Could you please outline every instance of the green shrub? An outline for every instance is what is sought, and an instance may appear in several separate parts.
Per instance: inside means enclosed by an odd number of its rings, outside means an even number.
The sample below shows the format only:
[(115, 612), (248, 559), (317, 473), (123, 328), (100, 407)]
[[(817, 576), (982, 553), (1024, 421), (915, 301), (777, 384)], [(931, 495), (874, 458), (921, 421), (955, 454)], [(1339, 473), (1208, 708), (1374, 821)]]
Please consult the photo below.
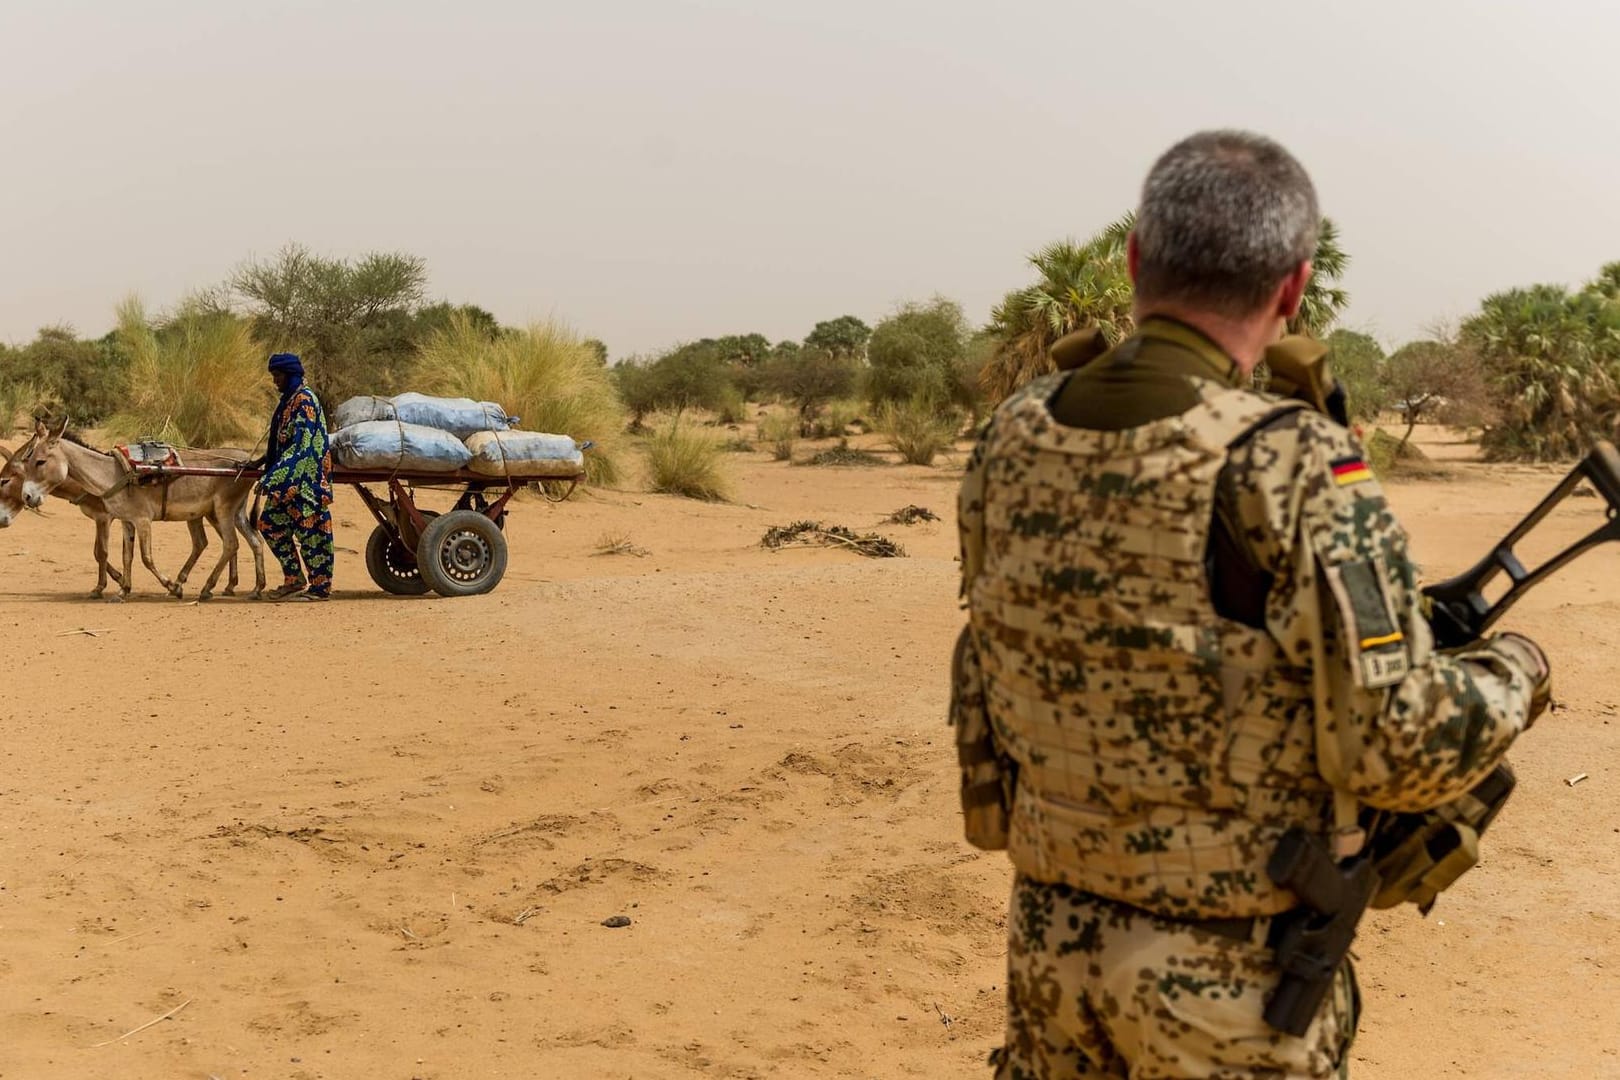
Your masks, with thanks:
[(0, 438), (6, 437), (19, 430), (31, 426), (33, 417), (56, 413), (60, 405), (35, 383), (0, 376)]
[(424, 392), (494, 401), (519, 418), (524, 430), (566, 435), (596, 444), (585, 455), (587, 479), (592, 484), (613, 485), (623, 477), (625, 412), (608, 369), (599, 364), (596, 351), (571, 330), (556, 321), (544, 321), (491, 338), (469, 320), (456, 315), (445, 330), (431, 334), (418, 351), (412, 382)]
[(650, 490), (710, 501), (726, 501), (729, 497), (731, 485), (722, 447), (709, 433), (675, 418), (659, 428), (646, 442)]
[(778, 414), (773, 414), (762, 419), (758, 427), (760, 440), (770, 446), (775, 461), (791, 461), (799, 427), (798, 421), (791, 416)]
[(802, 433), (809, 438), (841, 438), (849, 434), (849, 429), (859, 420), (862, 410), (860, 403), (849, 398), (828, 403), (819, 414), (802, 425)]
[(906, 464), (931, 465), (938, 454), (952, 445), (959, 426), (954, 413), (939, 413), (929, 399), (916, 398), (904, 403), (889, 403), (882, 407), (878, 419), (878, 426), (891, 446), (900, 453)]
[(856, 390), (859, 369), (856, 360), (846, 356), (837, 356), (819, 349), (805, 348), (773, 357), (765, 367), (765, 383), (780, 400), (793, 404), (806, 428), (824, 405), (836, 399), (847, 397)]
[(152, 437), (191, 446), (256, 445), (267, 428), (275, 398), (273, 385), (264, 368), (265, 355), (253, 336), (249, 322), (227, 312), (187, 306), (155, 330), (139, 300), (131, 297), (118, 307), (117, 341), (130, 358), (128, 390), (121, 410), (108, 421), (109, 433), (118, 438)]
[(125, 392), (129, 357), (114, 333), (97, 340), (80, 340), (70, 327), (59, 325), (42, 328), (33, 342), (11, 350), (0, 345), (0, 380), (18, 387), (31, 386), (37, 391), (37, 400), (22, 407), (34, 409), (47, 407), (69, 417), (76, 426), (91, 426), (102, 422), (120, 407)]
[(748, 406), (743, 394), (734, 386), (726, 386), (722, 392), (715, 408), (717, 421), (722, 424), (741, 424), (748, 418)]

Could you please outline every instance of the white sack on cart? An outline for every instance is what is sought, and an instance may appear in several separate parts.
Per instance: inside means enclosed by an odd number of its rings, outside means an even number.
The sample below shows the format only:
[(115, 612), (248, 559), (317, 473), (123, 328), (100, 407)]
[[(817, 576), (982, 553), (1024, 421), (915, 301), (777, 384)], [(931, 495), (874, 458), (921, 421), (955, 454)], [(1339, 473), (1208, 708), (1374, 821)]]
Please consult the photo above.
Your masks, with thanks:
[(434, 397), (412, 392), (389, 398), (366, 396), (350, 398), (339, 405), (334, 415), (337, 426), (343, 428), (369, 421), (392, 420), (448, 431), (461, 440), (479, 432), (509, 430), (515, 422), (498, 403), (478, 402), (471, 399)]
[(346, 468), (394, 472), (456, 472), (468, 464), (471, 454), (466, 445), (449, 432), (435, 428), (389, 420), (363, 422), (339, 429), (332, 437), (331, 448), (335, 464)]
[(583, 454), (580, 446), (569, 436), (518, 431), (479, 432), (467, 438), (466, 445), (472, 455), (467, 468), (482, 475), (521, 478), (574, 477), (583, 472)]

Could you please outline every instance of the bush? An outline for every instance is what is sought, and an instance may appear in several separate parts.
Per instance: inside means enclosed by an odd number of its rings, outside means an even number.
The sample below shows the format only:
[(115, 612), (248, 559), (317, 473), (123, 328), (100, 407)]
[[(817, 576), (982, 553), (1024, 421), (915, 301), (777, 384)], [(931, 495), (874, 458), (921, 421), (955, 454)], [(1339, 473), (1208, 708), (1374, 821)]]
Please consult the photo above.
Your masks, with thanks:
[(849, 429), (858, 422), (862, 409), (860, 403), (849, 399), (832, 402), (825, 406), (815, 418), (801, 424), (801, 432), (805, 437), (814, 439), (831, 438), (841, 438), (849, 434)]
[(702, 429), (683, 424), (679, 418), (673, 418), (648, 439), (646, 444), (650, 490), (710, 501), (728, 500), (731, 486), (723, 451), (719, 443)]
[(954, 416), (937, 412), (931, 402), (923, 399), (915, 399), (904, 404), (889, 404), (884, 406), (879, 415), (878, 425), (892, 447), (899, 452), (906, 464), (931, 465), (938, 454), (951, 446), (959, 427)]
[(771, 415), (761, 420), (758, 428), (760, 441), (770, 445), (775, 461), (791, 461), (800, 424), (792, 417), (785, 415)]
[(727, 386), (722, 393), (715, 409), (717, 421), (722, 424), (741, 424), (748, 418), (748, 406), (743, 394), (733, 386)]
[(598, 363), (596, 351), (564, 325), (549, 320), (490, 338), (468, 319), (455, 317), (447, 329), (430, 335), (418, 351), (412, 381), (426, 392), (494, 401), (519, 418), (525, 430), (562, 434), (596, 443), (585, 455), (587, 479), (592, 484), (613, 485), (623, 477), (623, 434), (626, 416), (608, 370)]
[(848, 396), (855, 391), (858, 375), (857, 362), (847, 357), (840, 357), (818, 349), (806, 348), (773, 358), (766, 367), (766, 384), (780, 399), (793, 405), (806, 429), (825, 403)]
[(95, 341), (79, 339), (70, 327), (61, 325), (42, 328), (34, 341), (17, 349), (0, 349), (0, 380), (18, 387), (33, 386), (36, 400), (22, 407), (33, 409), (45, 407), (69, 417), (79, 427), (101, 423), (120, 407), (125, 389), (129, 359), (114, 333)]
[(132, 297), (118, 307), (117, 341), (130, 357), (129, 388), (122, 409), (107, 422), (110, 433), (117, 438), (151, 437), (190, 446), (213, 447), (236, 443), (257, 446), (268, 426), (275, 399), (273, 385), (264, 368), (264, 353), (254, 339), (249, 323), (227, 312), (186, 305), (159, 330), (150, 325), (141, 302)]
[(873, 406), (922, 400), (941, 413), (948, 408), (977, 409), (980, 404), (971, 352), (969, 327), (959, 305), (940, 297), (925, 305), (909, 304), (876, 326), (867, 347), (871, 366), (866, 374), (864, 393)]
[(1354, 420), (1373, 420), (1390, 405), (1390, 395), (1384, 370), (1386, 355), (1378, 342), (1368, 334), (1346, 329), (1337, 329), (1324, 340), (1329, 349), (1328, 360), (1331, 372), (1345, 390), (1349, 415)]
[(36, 383), (0, 376), (0, 438), (4, 438), (21, 429), (32, 426), (33, 418), (58, 411), (59, 403), (39, 387)]

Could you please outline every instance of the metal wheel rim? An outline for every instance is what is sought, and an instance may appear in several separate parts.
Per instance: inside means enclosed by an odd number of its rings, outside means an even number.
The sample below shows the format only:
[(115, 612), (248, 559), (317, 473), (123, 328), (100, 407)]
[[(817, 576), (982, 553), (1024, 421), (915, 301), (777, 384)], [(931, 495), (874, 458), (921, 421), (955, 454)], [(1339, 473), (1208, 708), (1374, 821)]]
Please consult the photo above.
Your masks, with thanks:
[(413, 555), (399, 542), (391, 540), (384, 550), (383, 563), (390, 576), (402, 581), (415, 581), (421, 578), (420, 569)]
[(477, 532), (470, 529), (463, 529), (452, 533), (445, 538), (440, 550), (440, 565), (451, 579), (464, 583), (472, 583), (484, 576), (493, 564), (493, 550), (488, 540)]

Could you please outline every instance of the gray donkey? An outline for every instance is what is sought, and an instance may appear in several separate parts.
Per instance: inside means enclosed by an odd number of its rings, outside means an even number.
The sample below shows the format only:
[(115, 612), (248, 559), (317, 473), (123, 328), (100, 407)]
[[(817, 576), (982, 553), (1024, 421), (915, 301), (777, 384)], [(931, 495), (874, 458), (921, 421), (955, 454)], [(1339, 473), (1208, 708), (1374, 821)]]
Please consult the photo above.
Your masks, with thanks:
[[(28, 454), (15, 456), (8, 472), (21, 460), (21, 495), (24, 505), (35, 509), (56, 490), (77, 490), (85, 503), (94, 498), (108, 518), (126, 523), (119, 596), (127, 596), (132, 589), (134, 542), (139, 541), (142, 562), (172, 596), (182, 596), (185, 577), (207, 544), (197, 544), (202, 519), (212, 522), (219, 533), (224, 550), (198, 598), (209, 599), (223, 570), (234, 566), (239, 534), (246, 538), (255, 560), (255, 597), (261, 596), (265, 585), (263, 547), (247, 511), (255, 482), (249, 478), (180, 476), (156, 481), (140, 481), (116, 456), (87, 447), (67, 433), (65, 423), (52, 432), (39, 425)], [(164, 577), (151, 558), (151, 523), (155, 521), (187, 521), (195, 525), (193, 554), (177, 583)], [(243, 464), (249, 455), (241, 451), (188, 451), (198, 464), (227, 466)], [(105, 540), (99, 538), (98, 553), (105, 550)]]
[[(111, 517), (102, 501), (81, 490), (70, 480), (50, 491), (51, 495), (68, 501), (93, 521), (95, 528), (93, 552), (98, 574), (97, 583), (91, 594), (91, 598), (102, 598), (109, 580), (122, 584), (124, 577), (108, 561)], [(7, 528), (26, 506), (23, 496), (24, 474), (23, 464), (39, 444), (41, 432), (37, 433), (15, 451), (0, 447), (0, 509), (0, 528)], [(202, 520), (187, 521), (192, 542), (191, 553), (176, 579), (176, 583), (183, 586), (189, 574), (208, 544)], [(223, 594), (233, 595), (238, 584), (237, 560), (233, 559), (229, 567), (229, 583)], [(126, 543), (133, 543), (133, 526), (125, 521), (124, 532)], [(218, 533), (218, 523), (209, 518), (209, 522)]]

